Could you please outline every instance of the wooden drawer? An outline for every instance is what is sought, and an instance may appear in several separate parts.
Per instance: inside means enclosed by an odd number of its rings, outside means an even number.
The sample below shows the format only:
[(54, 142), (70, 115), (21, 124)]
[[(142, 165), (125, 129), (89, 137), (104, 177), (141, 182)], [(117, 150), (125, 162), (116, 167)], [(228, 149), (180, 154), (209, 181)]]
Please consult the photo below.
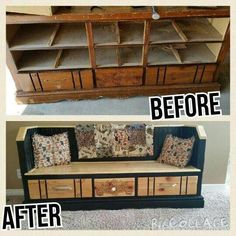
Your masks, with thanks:
[(40, 191), (39, 184), (39, 180), (28, 180), (29, 197), (31, 199), (40, 199)]
[(43, 89), (43, 91), (47, 91), (66, 90), (72, 90), (74, 89), (73, 80), (71, 72), (67, 72), (64, 71), (60, 72), (42, 72), (38, 74), (40, 79), (41, 84)]
[(155, 180), (155, 195), (179, 195), (180, 193), (180, 185), (181, 177), (156, 177)]
[(137, 67), (134, 67), (130, 68), (119, 68), (99, 69), (95, 69), (97, 87), (99, 88), (112, 87), (133, 86), (137, 86), (142, 85), (143, 68)]
[(95, 197), (107, 197), (126, 196), (134, 196), (135, 192), (135, 179), (133, 178), (114, 178), (112, 179), (95, 179), (94, 182), (95, 193)]
[(189, 84), (194, 82), (195, 74), (196, 74), (197, 66), (195, 65), (191, 66), (167, 66), (165, 77), (165, 85), (180, 84)]
[(168, 176), (164, 177), (139, 177), (138, 180), (138, 196), (150, 196), (169, 195), (196, 195), (197, 193), (198, 180), (198, 176)]
[(47, 190), (48, 198), (73, 198), (75, 197), (74, 180), (72, 179), (62, 179), (64, 180), (58, 179), (51, 179), (46, 181), (47, 185)]

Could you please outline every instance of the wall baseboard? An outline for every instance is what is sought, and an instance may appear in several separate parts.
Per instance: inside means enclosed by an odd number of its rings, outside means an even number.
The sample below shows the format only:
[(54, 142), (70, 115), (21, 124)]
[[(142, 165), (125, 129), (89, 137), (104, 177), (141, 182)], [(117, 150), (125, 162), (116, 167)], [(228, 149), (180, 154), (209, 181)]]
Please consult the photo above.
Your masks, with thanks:
[(23, 196), (24, 194), (24, 193), (23, 189), (7, 189), (6, 192), (6, 196)]
[[(213, 191), (229, 191), (230, 189), (230, 185), (228, 184), (203, 184), (202, 186), (202, 190)], [(7, 189), (6, 192), (6, 196), (23, 196), (24, 194), (23, 189)]]

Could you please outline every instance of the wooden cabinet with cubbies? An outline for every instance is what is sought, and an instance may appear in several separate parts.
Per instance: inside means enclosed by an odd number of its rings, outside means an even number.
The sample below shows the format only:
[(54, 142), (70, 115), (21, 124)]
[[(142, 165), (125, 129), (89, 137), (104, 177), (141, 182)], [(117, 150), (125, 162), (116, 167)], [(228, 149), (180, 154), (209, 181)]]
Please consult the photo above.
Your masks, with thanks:
[(160, 8), (161, 19), (152, 21), (150, 8), (147, 7), (140, 11), (132, 11), (124, 13), (118, 11), (110, 12), (106, 11), (97, 13), (83, 13), (81, 9), (78, 13), (70, 11), (50, 16), (32, 16), (7, 14), (7, 62), (13, 76), (17, 89), (17, 101), (24, 103), (35, 103), (57, 101), (63, 99), (77, 99), (103, 97), (116, 97), (142, 95), (151, 95), (219, 90), (220, 86), (218, 75), (218, 69), (229, 49), (229, 8), (223, 7), (211, 9), (192, 9), (185, 7), (176, 9), (165, 7)]

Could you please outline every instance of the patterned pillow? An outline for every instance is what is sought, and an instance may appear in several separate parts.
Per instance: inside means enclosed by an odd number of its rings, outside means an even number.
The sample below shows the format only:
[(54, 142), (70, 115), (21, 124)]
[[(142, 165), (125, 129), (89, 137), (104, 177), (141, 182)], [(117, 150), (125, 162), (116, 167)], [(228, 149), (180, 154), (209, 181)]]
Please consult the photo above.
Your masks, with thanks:
[(52, 137), (42, 136), (43, 135), (34, 134), (32, 138), (32, 144), (34, 153), (34, 157), (35, 167), (36, 168), (46, 167), (54, 165), (54, 161), (53, 156), (54, 155), (53, 150), (53, 142)]
[(63, 132), (65, 133), (57, 134), (52, 136), (54, 146), (54, 165), (58, 165), (69, 164), (71, 160), (70, 149), (69, 143), (68, 134), (67, 132)]
[(126, 128), (126, 125), (120, 124), (112, 124), (113, 141), (112, 152), (114, 157), (123, 157), (128, 156), (129, 151), (129, 147), (128, 132)]
[(75, 127), (75, 131), (78, 149), (79, 150), (78, 153), (79, 159), (97, 158), (96, 150), (95, 141), (95, 134), (94, 132), (95, 128), (93, 124), (89, 124), (83, 125), (80, 124)]
[(136, 157), (145, 156), (147, 155), (146, 138), (146, 129), (145, 124), (133, 124), (131, 125), (127, 125), (126, 127), (128, 135), (129, 145), (129, 151), (128, 156), (132, 157), (132, 156)]
[(109, 124), (97, 124), (95, 127), (95, 138), (96, 154), (98, 158), (108, 157), (112, 157), (112, 147), (113, 143), (112, 140), (113, 136), (112, 134), (111, 125)]
[(32, 142), (34, 154), (35, 166), (37, 168), (46, 167), (54, 165), (68, 164), (71, 160), (70, 150), (68, 136), (67, 132), (63, 132), (65, 133), (58, 134), (51, 136), (45, 136), (37, 134), (34, 134), (32, 138)]
[(189, 138), (185, 139), (179, 138), (171, 135), (167, 135), (164, 142), (161, 153), (158, 159), (158, 162), (172, 165), (183, 168), (187, 165), (190, 160), (195, 139), (194, 137)]

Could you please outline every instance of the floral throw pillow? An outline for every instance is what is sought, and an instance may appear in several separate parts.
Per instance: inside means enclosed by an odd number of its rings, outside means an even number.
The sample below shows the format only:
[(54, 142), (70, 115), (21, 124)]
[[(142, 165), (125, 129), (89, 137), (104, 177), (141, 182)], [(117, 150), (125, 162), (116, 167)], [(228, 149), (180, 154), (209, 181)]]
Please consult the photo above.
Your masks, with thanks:
[(161, 153), (158, 159), (158, 162), (172, 165), (183, 168), (187, 165), (190, 160), (194, 143), (195, 142), (195, 138), (193, 137), (185, 139), (170, 135), (167, 135), (164, 142)]
[(52, 136), (53, 141), (54, 155), (54, 165), (58, 165), (69, 164), (71, 160), (70, 149), (69, 143), (68, 134), (67, 132), (63, 132), (65, 133), (57, 134)]
[(94, 128), (95, 130), (94, 124), (80, 124), (75, 127), (75, 133), (77, 142), (78, 150), (78, 155), (79, 159), (84, 159), (97, 158), (96, 148), (95, 143), (95, 137)]
[(54, 156), (53, 147), (53, 141), (51, 135), (50, 137), (44, 136), (38, 134), (34, 134), (32, 138), (32, 142), (34, 154), (35, 168), (47, 167), (50, 166), (54, 165), (54, 161), (53, 154)]
[(69, 141), (67, 132), (63, 132), (65, 133), (58, 134), (51, 136), (45, 136), (37, 134), (34, 134), (32, 138), (32, 142), (34, 154), (35, 166), (36, 168), (47, 167), (55, 165), (59, 165), (66, 164), (70, 163), (71, 159)]

